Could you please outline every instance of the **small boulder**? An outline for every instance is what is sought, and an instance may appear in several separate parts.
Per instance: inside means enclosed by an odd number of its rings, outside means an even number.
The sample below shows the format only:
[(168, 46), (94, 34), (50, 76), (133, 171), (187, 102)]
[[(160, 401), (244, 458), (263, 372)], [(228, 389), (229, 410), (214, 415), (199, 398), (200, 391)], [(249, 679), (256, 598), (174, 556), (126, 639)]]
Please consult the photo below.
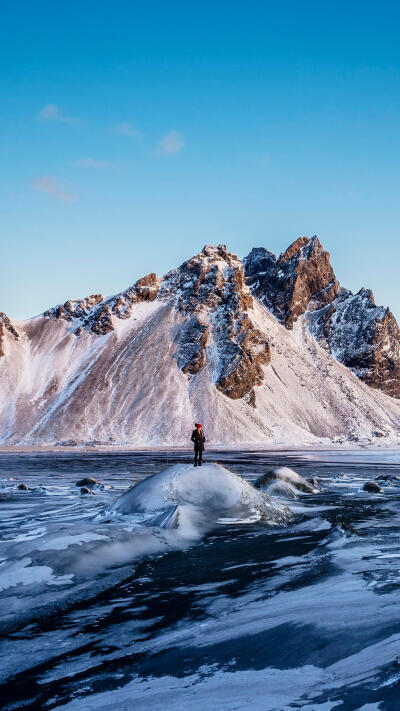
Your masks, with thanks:
[(89, 488), (84, 486), (85, 487), (81, 487), (80, 491), (81, 495), (95, 495), (93, 491)]
[(93, 486), (100, 484), (100, 482), (94, 478), (90, 477), (85, 477), (76, 482), (76, 486), (80, 487), (84, 487)]
[(373, 481), (369, 481), (364, 484), (363, 489), (365, 491), (371, 493), (383, 493), (383, 489), (375, 482)]
[(306, 493), (314, 493), (315, 491), (314, 487), (305, 479), (295, 471), (287, 467), (279, 467), (270, 470), (258, 478), (254, 484), (255, 488), (261, 489), (267, 486), (273, 481), (278, 479), (289, 484), (299, 491)]
[(21, 491), (28, 491), (30, 490), (28, 486), (26, 484), (22, 483), (20, 484), (18, 484), (17, 489)]

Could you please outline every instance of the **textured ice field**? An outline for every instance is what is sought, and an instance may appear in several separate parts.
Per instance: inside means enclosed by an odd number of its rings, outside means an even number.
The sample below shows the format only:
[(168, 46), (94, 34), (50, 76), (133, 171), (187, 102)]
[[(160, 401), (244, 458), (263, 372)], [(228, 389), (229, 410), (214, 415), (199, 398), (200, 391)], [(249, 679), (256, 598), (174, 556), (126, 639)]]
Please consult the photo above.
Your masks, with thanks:
[[(288, 504), (294, 516), (272, 522), (255, 515), (262, 507), (257, 494), (238, 478), (206, 467), (198, 473), (198, 485), (184, 474), (188, 453), (147, 452), (112, 454), (0, 454), (0, 616), (1, 634), (0, 651), (1, 697), (4, 709), (125, 710), (194, 709), (200, 711), (246, 709), (281, 711), (298, 708), (308, 711), (392, 711), (400, 709), (400, 483), (392, 476), (400, 473), (397, 456), (361, 453), (269, 456), (261, 452), (207, 453), (208, 460), (214, 459), (251, 483), (272, 465), (286, 465), (307, 477), (319, 476), (322, 492), (302, 495), (294, 500), (274, 500), (278, 508)], [(172, 511), (159, 519), (159, 492), (149, 480), (139, 496), (122, 499), (130, 510), (123, 512), (115, 500), (132, 484), (168, 466), (175, 465), (172, 476), (164, 478)], [(104, 486), (95, 488), (95, 495), (81, 496), (75, 482), (83, 476), (95, 476)], [(362, 492), (362, 485), (379, 474), (390, 475), (382, 495)], [(222, 521), (217, 514), (224, 504), (233, 514)], [(225, 488), (225, 500), (217, 500), (221, 482)], [(32, 489), (27, 492), (16, 489), (22, 481)], [(208, 516), (198, 519), (197, 506)]]

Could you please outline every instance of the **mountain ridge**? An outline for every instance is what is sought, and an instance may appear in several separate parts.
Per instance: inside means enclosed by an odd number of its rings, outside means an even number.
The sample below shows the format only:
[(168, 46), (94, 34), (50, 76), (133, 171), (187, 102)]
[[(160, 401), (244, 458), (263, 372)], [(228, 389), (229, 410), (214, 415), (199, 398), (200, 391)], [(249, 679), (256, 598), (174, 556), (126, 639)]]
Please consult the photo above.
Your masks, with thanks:
[[(63, 303), (21, 323), (0, 314), (0, 441), (7, 443), (42, 443), (99, 441), (139, 444), (183, 444), (194, 419), (202, 419), (213, 442), (295, 442), (355, 438), (370, 440), (383, 435), (395, 442), (400, 435), (399, 419), (400, 409), (400, 331), (390, 310), (374, 305), (372, 292), (363, 289), (355, 295), (339, 285), (321, 241), (316, 236), (298, 238), (278, 258), (263, 247), (254, 249), (241, 261), (223, 245), (206, 245), (201, 252), (160, 278), (151, 273), (116, 295), (106, 298), (99, 294)], [(329, 382), (321, 376), (321, 370), (333, 374)], [(303, 410), (295, 398), (305, 401)]]

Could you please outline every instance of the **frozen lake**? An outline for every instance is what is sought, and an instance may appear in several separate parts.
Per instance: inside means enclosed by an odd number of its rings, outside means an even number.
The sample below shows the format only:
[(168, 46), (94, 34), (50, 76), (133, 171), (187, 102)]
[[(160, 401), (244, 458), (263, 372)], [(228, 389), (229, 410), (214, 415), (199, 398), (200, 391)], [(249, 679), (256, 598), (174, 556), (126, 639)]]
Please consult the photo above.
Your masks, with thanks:
[[(178, 542), (138, 521), (110, 519), (103, 512), (132, 484), (175, 463), (191, 461), (191, 452), (145, 452), (129, 453), (0, 453), (0, 654), (1, 696), (3, 709), (86, 711), (92, 709), (153, 711), (173, 709), (279, 711), (295, 709), (306, 711), (398, 711), (400, 707), (400, 483), (400, 457), (391, 453), (342, 452), (275, 454), (256, 452), (206, 452), (206, 461), (217, 461), (252, 483), (272, 466), (290, 466), (306, 478), (318, 476), (322, 491), (285, 501), (294, 513), (289, 523), (274, 525), (259, 522), (217, 525), (202, 535)], [(75, 482), (91, 475), (105, 486), (95, 488), (95, 495), (82, 496)], [(362, 492), (363, 483), (385, 474), (384, 495)], [(21, 482), (32, 490), (17, 490)]]

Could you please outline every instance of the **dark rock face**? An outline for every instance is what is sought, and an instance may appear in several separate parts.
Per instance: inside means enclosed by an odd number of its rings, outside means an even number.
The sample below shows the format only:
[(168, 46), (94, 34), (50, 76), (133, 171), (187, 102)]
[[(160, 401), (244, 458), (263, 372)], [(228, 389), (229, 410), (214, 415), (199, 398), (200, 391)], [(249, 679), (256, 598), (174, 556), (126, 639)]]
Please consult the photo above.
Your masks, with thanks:
[(292, 328), (296, 319), (306, 311), (311, 299), (317, 304), (329, 303), (337, 294), (339, 286), (330, 263), (329, 253), (324, 250), (318, 238), (300, 237), (276, 260), (272, 254), (266, 250), (254, 249), (244, 260), (247, 282), (251, 287), (252, 291), (272, 312), (287, 328)]
[(355, 296), (348, 290), (340, 289), (338, 296), (329, 305), (307, 313), (309, 329), (318, 342), (332, 354), (335, 358), (348, 367), (362, 380), (372, 387), (377, 388), (392, 396), (400, 398), (400, 330), (394, 317), (388, 308), (376, 306), (372, 292), (362, 288)]
[(178, 366), (184, 373), (195, 374), (204, 366), (206, 361), (205, 352), (205, 348), (207, 344), (208, 334), (207, 326), (199, 321), (197, 315), (194, 315), (183, 325), (180, 332), (177, 353), (177, 360)]
[(4, 312), (0, 312), (0, 357), (4, 355), (3, 339), (7, 332), (13, 336), (15, 340), (20, 340), (20, 335), (14, 327), (11, 321)]
[(262, 384), (263, 376), (262, 365), (267, 365), (271, 358), (269, 345), (262, 333), (254, 328), (248, 316), (244, 315), (238, 319), (236, 323), (229, 313), (217, 323), (214, 335), (218, 344), (221, 365), (219, 375), (216, 384), (217, 388), (233, 399), (241, 398), (251, 392), (251, 398), (248, 404), (255, 405), (254, 400), (255, 396), (253, 387)]
[(185, 373), (196, 374), (206, 363), (206, 346), (212, 342), (216, 387), (231, 399), (238, 399), (249, 394), (249, 404), (255, 406), (254, 386), (260, 385), (263, 379), (262, 365), (266, 365), (270, 359), (270, 349), (265, 337), (253, 325), (247, 313), (253, 306), (253, 301), (244, 279), (243, 266), (236, 256), (229, 253), (224, 245), (206, 246), (200, 254), (187, 261), (179, 268), (167, 274), (161, 286), (159, 299), (171, 302), (187, 319), (178, 335), (177, 364)]

